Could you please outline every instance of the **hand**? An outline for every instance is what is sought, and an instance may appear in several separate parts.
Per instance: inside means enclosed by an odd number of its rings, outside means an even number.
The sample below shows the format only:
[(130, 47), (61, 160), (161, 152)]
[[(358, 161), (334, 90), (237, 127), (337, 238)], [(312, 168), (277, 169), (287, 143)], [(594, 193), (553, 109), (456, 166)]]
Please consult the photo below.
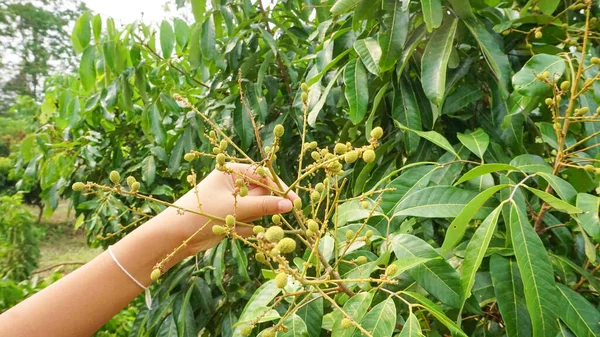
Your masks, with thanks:
[[(237, 196), (237, 206), (234, 206), (235, 200), (233, 195), (235, 188), (235, 180), (244, 176), (248, 177), (265, 185), (276, 188), (276, 184), (270, 178), (262, 178), (256, 173), (252, 165), (231, 163), (226, 166), (237, 173), (231, 174), (215, 170), (197, 185), (197, 196), (194, 187), (189, 191), (174, 204), (188, 210), (199, 211), (205, 214), (225, 219), (226, 215), (234, 215), (237, 221), (248, 223), (267, 215), (286, 213), (293, 209), (293, 201), (299, 197), (294, 192), (289, 192), (286, 198), (271, 195), (270, 191), (265, 187), (252, 184), (248, 186), (249, 191), (246, 197)], [(223, 222), (213, 220), (209, 222), (209, 218), (188, 212), (182, 212), (173, 207), (171, 207), (157, 216), (164, 219), (167, 226), (178, 232), (176, 237), (180, 238), (182, 242), (191, 236), (200, 228), (204, 226), (200, 232), (195, 235), (186, 248), (188, 255), (192, 255), (210, 248), (214, 246), (225, 237), (213, 234), (212, 229), (213, 225), (223, 225)], [(235, 229), (237, 233), (245, 237), (252, 234), (252, 228), (248, 227), (236, 226)], [(286, 185), (282, 183), (283, 187), (287, 189)]]

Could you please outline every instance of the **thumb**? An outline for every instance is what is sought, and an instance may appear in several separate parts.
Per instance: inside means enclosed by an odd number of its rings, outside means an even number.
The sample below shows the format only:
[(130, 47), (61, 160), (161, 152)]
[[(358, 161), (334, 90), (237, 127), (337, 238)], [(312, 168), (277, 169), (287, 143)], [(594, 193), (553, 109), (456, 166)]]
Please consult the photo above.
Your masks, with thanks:
[(275, 196), (247, 196), (238, 200), (238, 209), (236, 213), (243, 219), (252, 218), (256, 218), (268, 215), (282, 213), (286, 213), (292, 210), (293, 206), (291, 201), (287, 199)]

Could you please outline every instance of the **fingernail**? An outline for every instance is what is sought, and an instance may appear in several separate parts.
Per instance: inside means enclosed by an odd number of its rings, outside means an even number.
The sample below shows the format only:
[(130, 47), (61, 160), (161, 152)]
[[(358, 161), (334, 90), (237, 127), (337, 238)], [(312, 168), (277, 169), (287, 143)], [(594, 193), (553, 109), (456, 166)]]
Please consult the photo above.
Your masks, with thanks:
[(284, 212), (282, 213), (289, 212), (292, 208), (293, 206), (291, 201), (287, 199), (283, 199), (278, 202), (278, 208), (279, 212)]

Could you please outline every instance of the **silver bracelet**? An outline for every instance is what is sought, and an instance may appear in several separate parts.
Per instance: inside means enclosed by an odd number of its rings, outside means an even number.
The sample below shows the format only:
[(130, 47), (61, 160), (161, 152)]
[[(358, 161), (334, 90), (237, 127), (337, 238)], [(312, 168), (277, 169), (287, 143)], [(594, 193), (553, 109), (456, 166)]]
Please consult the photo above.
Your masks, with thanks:
[(114, 254), (112, 250), (112, 245), (108, 247), (108, 251), (110, 255), (113, 260), (122, 271), (135, 283), (144, 290), (145, 294), (145, 301), (148, 308), (149, 309), (151, 309), (152, 305), (152, 301), (150, 292), (148, 287), (145, 286), (131, 275), (119, 262)]

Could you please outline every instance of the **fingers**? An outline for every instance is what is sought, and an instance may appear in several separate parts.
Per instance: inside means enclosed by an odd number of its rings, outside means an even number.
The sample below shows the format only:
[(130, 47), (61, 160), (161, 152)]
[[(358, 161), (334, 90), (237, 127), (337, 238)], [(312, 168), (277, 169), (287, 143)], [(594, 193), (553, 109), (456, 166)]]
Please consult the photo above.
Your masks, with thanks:
[(276, 196), (247, 196), (239, 199), (237, 213), (240, 218), (247, 219), (257, 218), (262, 216), (282, 213), (286, 213), (292, 210), (293, 206), (292, 202), (290, 200)]
[[(275, 182), (268, 176), (264, 178), (260, 176), (255, 172), (255, 167), (251, 166), (253, 165), (235, 163), (231, 163), (227, 165), (231, 169), (240, 173), (241, 175), (260, 182), (266, 185), (271, 187), (276, 190), (280, 189)], [(294, 191), (289, 191), (286, 197), (292, 201), (292, 202), (299, 197)], [(288, 189), (288, 186), (282, 180), (278, 178), (279, 181), (284, 191)], [(264, 190), (267, 191), (267, 189), (263, 187)], [(234, 180), (238, 178), (235, 176)]]

